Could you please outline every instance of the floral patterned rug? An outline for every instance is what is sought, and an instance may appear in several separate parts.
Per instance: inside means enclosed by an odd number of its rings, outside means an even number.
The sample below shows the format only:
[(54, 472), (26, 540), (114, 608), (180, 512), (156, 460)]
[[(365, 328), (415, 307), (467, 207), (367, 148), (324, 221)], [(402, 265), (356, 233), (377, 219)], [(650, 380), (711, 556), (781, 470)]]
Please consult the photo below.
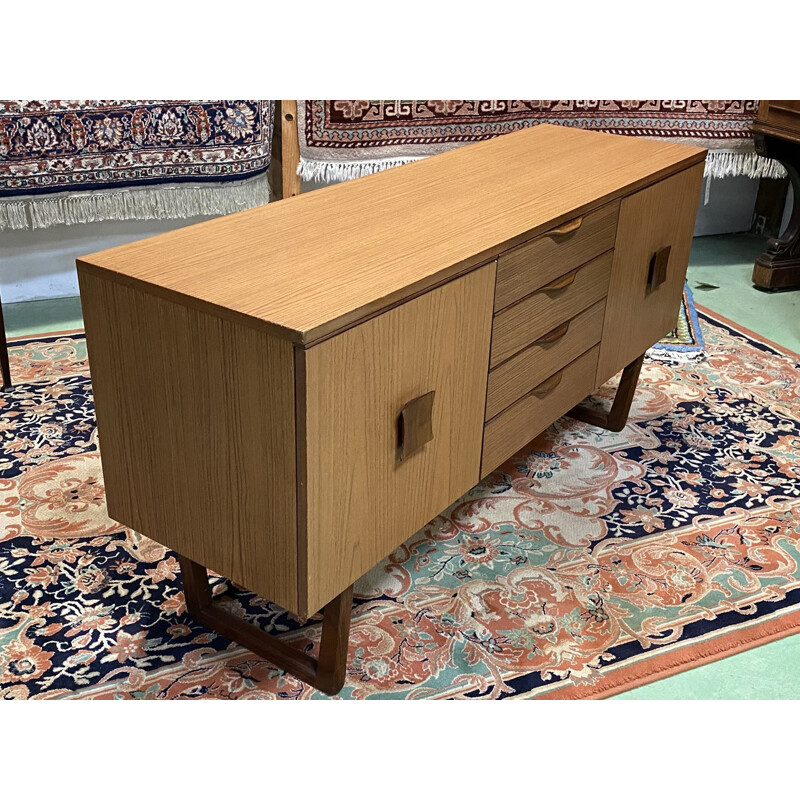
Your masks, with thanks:
[[(682, 365), (646, 361), (629, 426), (616, 435), (564, 418), (374, 568), (356, 586), (347, 681), (339, 698), (601, 697), (800, 630), (800, 386), (798, 357), (701, 311), (707, 358)], [(14, 342), (10, 354), (17, 387), (0, 397), (0, 696), (8, 698), (323, 698), (320, 693), (187, 617), (174, 553), (107, 518), (84, 340), (80, 332)], [(266, 601), (217, 579), (214, 590), (239, 614), (286, 637), (299, 647), (315, 647), (320, 633), (318, 619), (303, 625)], [(599, 394), (610, 398), (614, 386), (608, 383)]]
[(0, 100), (0, 230), (36, 228), (101, 220), (183, 218), (199, 215), (224, 214), (269, 201), (265, 174), (270, 162), (275, 102), (266, 100), (219, 100), (215, 101), (157, 100)]

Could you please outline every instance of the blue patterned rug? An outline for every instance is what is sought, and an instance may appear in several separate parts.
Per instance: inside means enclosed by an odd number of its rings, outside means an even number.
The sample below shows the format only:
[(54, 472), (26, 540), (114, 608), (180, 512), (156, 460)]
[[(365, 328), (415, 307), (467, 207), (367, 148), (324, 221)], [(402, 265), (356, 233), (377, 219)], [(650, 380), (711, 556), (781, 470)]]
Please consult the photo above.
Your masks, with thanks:
[(676, 327), (648, 351), (648, 356), (653, 359), (675, 363), (682, 363), (699, 359), (703, 357), (704, 345), (702, 330), (699, 321), (693, 295), (687, 283), (685, 283)]
[(191, 216), (228, 213), (269, 201), (266, 180), (261, 180), (270, 163), (275, 101), (257, 100), (188, 101), (184, 100), (38, 100), (16, 101), (0, 101), (0, 228), (22, 229), (112, 219), (187, 218)]

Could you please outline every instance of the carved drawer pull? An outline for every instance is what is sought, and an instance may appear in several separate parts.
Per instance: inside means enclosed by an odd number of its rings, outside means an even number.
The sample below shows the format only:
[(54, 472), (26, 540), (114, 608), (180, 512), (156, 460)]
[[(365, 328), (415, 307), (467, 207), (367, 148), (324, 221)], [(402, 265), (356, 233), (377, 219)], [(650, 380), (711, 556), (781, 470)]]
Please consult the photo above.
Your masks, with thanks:
[(545, 235), (554, 238), (566, 236), (575, 232), (581, 227), (583, 221), (583, 217), (579, 217), (547, 232)]
[(553, 343), (563, 338), (567, 333), (570, 325), (570, 321), (568, 321), (555, 328), (535, 341), (534, 344), (539, 345)]
[(397, 459), (402, 461), (433, 439), (432, 415), (435, 391), (431, 391), (412, 400), (404, 405), (400, 412), (398, 420), (398, 446)]
[(542, 287), (539, 291), (546, 292), (551, 292), (563, 290), (572, 284), (576, 278), (579, 270), (577, 269), (560, 277)]
[(563, 374), (563, 369), (544, 381), (531, 391), (533, 395), (540, 398), (544, 397), (554, 390), (561, 382)]

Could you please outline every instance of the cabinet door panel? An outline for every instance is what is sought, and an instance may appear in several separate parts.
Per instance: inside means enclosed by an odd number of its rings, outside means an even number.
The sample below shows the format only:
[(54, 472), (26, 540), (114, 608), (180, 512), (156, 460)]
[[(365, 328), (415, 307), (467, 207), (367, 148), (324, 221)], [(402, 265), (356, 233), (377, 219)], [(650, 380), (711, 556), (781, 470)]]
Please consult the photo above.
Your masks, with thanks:
[[(306, 546), (308, 611), (313, 612), (329, 601), (479, 481), (495, 276), (494, 262), (308, 349), (305, 354), (307, 511)], [(399, 431), (401, 412), (407, 425), (419, 425), (418, 430)], [(399, 447), (402, 435), (411, 452)]]
[[(621, 204), (597, 377), (598, 386), (635, 359), (675, 327), (689, 258), (703, 172), (702, 163), (659, 182), (624, 199)], [(651, 272), (663, 266), (663, 258), (654, 260), (657, 253), (664, 255), (666, 247), (670, 249), (662, 282), (654, 286), (650, 280)]]

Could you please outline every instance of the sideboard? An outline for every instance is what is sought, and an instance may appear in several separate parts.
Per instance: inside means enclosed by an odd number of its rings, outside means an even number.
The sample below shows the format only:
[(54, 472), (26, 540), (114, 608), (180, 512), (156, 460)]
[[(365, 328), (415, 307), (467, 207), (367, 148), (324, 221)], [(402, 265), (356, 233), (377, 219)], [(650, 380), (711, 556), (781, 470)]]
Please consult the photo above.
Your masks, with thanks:
[[(353, 582), (396, 547), (621, 369), (617, 396), (609, 413), (571, 412), (595, 424), (618, 429), (625, 423), (645, 350), (675, 326), (688, 259), (706, 151), (701, 148), (541, 125), (381, 173), (83, 257), (78, 265), (109, 512), (113, 518), (178, 552), (188, 611), (196, 618), (330, 694), (340, 690), (345, 677)], [(314, 657), (232, 615), (211, 598), (207, 568), (305, 618), (323, 609), (321, 642)]]

